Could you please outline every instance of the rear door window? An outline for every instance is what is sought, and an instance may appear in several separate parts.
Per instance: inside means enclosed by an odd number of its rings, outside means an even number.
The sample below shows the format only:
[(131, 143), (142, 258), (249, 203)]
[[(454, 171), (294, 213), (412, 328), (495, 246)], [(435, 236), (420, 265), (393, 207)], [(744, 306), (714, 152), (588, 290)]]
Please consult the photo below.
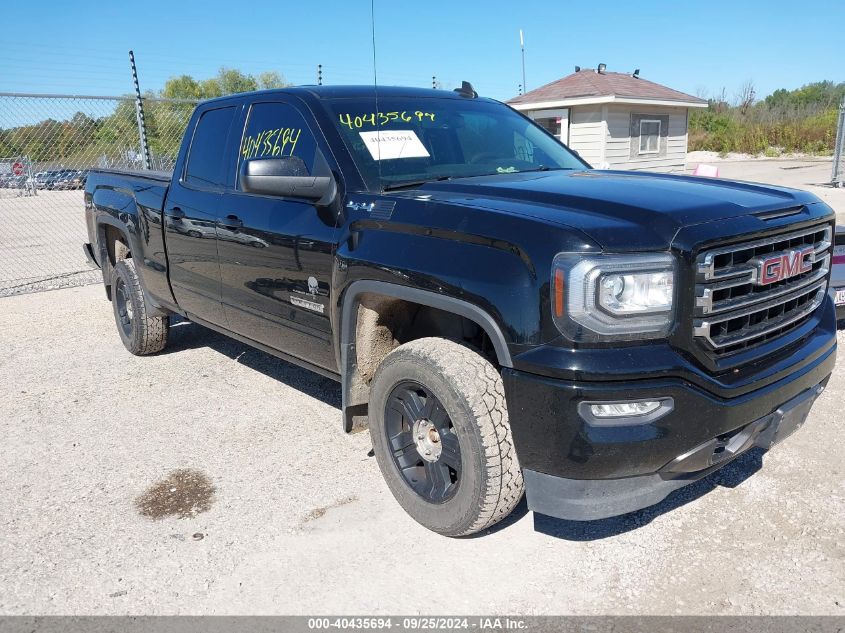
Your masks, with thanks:
[(205, 111), (200, 117), (194, 133), (188, 157), (184, 181), (190, 186), (202, 189), (221, 189), (227, 185), (227, 166), (229, 162), (226, 156), (227, 141), (230, 129), (236, 113), (236, 106), (232, 106)]

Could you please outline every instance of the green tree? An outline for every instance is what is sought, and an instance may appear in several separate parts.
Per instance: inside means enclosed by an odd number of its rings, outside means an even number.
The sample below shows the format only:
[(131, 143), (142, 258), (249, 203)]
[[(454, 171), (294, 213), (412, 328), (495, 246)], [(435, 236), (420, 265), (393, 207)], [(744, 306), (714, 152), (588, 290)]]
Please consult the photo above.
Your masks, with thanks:
[(218, 78), (210, 78), (200, 82), (202, 98), (212, 98), (222, 96), (225, 94)]
[(189, 75), (180, 75), (180, 76), (169, 78), (161, 92), (162, 97), (174, 99), (200, 99), (204, 97), (201, 84)]
[(207, 99), (237, 93), (252, 91), (260, 88), (265, 89), (281, 88), (290, 85), (285, 80), (282, 74), (276, 71), (269, 71), (260, 73), (257, 78), (250, 74), (246, 74), (237, 69), (221, 67), (215, 77), (202, 80), (198, 80), (189, 75), (181, 75), (169, 78), (161, 92), (161, 97), (176, 99)]
[(783, 89), (776, 90), (763, 101), (770, 108), (797, 108), (811, 106), (823, 109), (835, 106), (845, 98), (845, 82), (837, 84), (831, 81), (822, 81), (806, 84), (800, 88), (790, 91)]
[(243, 74), (240, 70), (221, 67), (218, 73), (217, 79), (223, 94), (232, 94), (253, 91), (258, 89), (258, 84), (255, 78), (249, 74)]
[(289, 85), (281, 74), (276, 71), (269, 71), (258, 74), (258, 83), (262, 89), (270, 89), (283, 88)]

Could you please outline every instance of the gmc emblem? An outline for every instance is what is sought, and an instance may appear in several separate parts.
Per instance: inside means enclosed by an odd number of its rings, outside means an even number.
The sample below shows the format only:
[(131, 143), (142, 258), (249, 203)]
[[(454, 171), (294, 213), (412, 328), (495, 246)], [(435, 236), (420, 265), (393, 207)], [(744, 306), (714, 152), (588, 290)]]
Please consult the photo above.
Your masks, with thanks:
[(792, 277), (812, 270), (814, 255), (814, 247), (809, 246), (799, 249), (792, 249), (778, 253), (774, 253), (763, 257), (754, 258), (750, 261), (755, 270), (754, 283), (758, 285), (766, 285)]

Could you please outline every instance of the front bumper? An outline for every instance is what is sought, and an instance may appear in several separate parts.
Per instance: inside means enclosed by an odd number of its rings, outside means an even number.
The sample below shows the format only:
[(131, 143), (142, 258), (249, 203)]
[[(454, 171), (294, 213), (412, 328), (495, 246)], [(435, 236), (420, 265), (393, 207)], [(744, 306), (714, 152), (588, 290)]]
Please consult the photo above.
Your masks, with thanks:
[(657, 473), (626, 478), (598, 480), (579, 480), (562, 478), (527, 469), (523, 471), (529, 509), (539, 513), (577, 521), (596, 520), (629, 513), (658, 503), (672, 492), (701, 478), (722, 467), (752, 447), (767, 449), (789, 436), (804, 423), (815, 400), (823, 391), (826, 381), (806, 390), (770, 414), (751, 423), (733, 433), (730, 438), (715, 438), (696, 447), (672, 461)]
[[(732, 393), (724, 393), (724, 378), (713, 378), (710, 386), (662, 372), (658, 378), (647, 367), (652, 358), (640, 348), (641, 379), (608, 380), (580, 365), (581, 380), (564, 379), (505, 368), (503, 375), (514, 442), (524, 474), (529, 508), (548, 515), (575, 520), (589, 520), (618, 515), (655, 504), (676, 489), (709, 474), (753, 446), (767, 448), (800, 425), (833, 370), (836, 355), (834, 315), (830, 304), (812, 336), (780, 360), (783, 369), (766, 381), (761, 377), (772, 368), (763, 361), (755, 368), (760, 378), (757, 389), (738, 388)], [(644, 423), (621, 426), (597, 426), (578, 414), (580, 402), (644, 400), (673, 397), (675, 407), (663, 417)]]

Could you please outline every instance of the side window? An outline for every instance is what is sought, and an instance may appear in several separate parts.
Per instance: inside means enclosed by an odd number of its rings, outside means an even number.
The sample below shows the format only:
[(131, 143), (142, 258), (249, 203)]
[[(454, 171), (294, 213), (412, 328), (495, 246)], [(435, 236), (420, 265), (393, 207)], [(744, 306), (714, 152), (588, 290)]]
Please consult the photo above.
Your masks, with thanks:
[(316, 170), (323, 166), (316, 164), (322, 157), (317, 148), (316, 140), (301, 114), (292, 106), (282, 103), (259, 103), (252, 106), (241, 143), (239, 166), (242, 162), (256, 159), (294, 156), (302, 159), (310, 175), (314, 175)]
[(226, 186), (226, 167), (227, 163), (226, 148), (227, 137), (236, 111), (234, 106), (205, 111), (201, 116), (195, 129), (190, 148), (185, 173), (185, 183), (200, 188), (214, 188)]

